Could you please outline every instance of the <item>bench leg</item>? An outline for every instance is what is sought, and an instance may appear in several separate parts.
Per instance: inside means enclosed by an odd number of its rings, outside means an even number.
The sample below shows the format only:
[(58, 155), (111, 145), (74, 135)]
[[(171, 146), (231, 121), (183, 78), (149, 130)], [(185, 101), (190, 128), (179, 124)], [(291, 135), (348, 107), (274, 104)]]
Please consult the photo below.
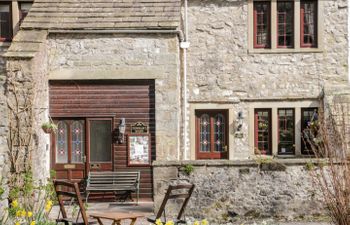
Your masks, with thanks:
[(90, 192), (87, 192), (86, 195), (86, 201), (84, 202), (88, 203), (88, 199)]
[(139, 190), (137, 190), (137, 199), (136, 203), (138, 206), (139, 200)]
[(135, 225), (137, 218), (133, 218), (131, 221), (130, 225)]

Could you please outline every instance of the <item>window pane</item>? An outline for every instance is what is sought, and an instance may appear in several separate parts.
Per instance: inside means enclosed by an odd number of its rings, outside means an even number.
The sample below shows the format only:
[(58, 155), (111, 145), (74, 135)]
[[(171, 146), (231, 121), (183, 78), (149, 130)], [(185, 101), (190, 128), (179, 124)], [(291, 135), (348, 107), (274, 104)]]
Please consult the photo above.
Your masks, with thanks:
[(278, 153), (281, 154), (294, 154), (294, 110), (292, 109), (280, 109), (278, 110), (279, 132)]
[(85, 147), (85, 138), (84, 125), (84, 121), (74, 121), (71, 126), (72, 144), (71, 142), (72, 148), (72, 156), (71, 158), (73, 163), (79, 163), (83, 162), (84, 151)]
[(278, 41), (278, 47), (293, 47), (294, 41), (293, 43), (294, 33), (294, 27), (293, 23), (294, 17), (294, 6), (293, 2), (289, 1), (278, 1), (277, 4), (277, 13)]
[(200, 118), (200, 151), (203, 152), (210, 152), (210, 118), (208, 114), (203, 114)]
[(10, 11), (10, 7), (7, 3), (7, 5), (1, 4), (0, 7), (0, 37), (4, 39), (10, 39), (11, 37), (11, 24), (10, 19), (11, 15)]
[(223, 115), (219, 113), (214, 118), (214, 151), (218, 152), (222, 152), (226, 150), (224, 148), (225, 146), (225, 119)]
[(317, 108), (303, 108), (302, 111), (301, 125), (302, 131), (301, 136), (302, 134), (302, 141), (301, 139), (302, 146), (301, 144), (302, 149), (301, 150), (302, 154), (313, 154), (312, 150), (311, 152), (311, 147), (307, 140), (310, 136), (311, 133), (309, 129), (312, 124), (313, 123), (318, 120)]
[(302, 38), (301, 43), (302, 41), (302, 47), (316, 47), (317, 39), (317, 1), (307, 0), (308, 1), (303, 0), (305, 1), (301, 1), (301, 34)]
[(270, 2), (264, 2), (256, 1), (258, 2), (254, 2), (254, 40), (254, 44), (256, 48), (262, 48), (262, 47), (266, 48), (270, 46)]
[(261, 154), (270, 154), (272, 153), (271, 148), (271, 119), (271, 113), (269, 109), (259, 109), (255, 110), (255, 125), (256, 123), (255, 130), (255, 143), (256, 153)]
[(65, 121), (59, 121), (57, 125), (58, 129), (56, 137), (56, 163), (68, 163), (68, 127)]
[(112, 137), (111, 130), (112, 132), (111, 121), (109, 120), (91, 120), (90, 123), (90, 162), (110, 162), (111, 160), (111, 153)]

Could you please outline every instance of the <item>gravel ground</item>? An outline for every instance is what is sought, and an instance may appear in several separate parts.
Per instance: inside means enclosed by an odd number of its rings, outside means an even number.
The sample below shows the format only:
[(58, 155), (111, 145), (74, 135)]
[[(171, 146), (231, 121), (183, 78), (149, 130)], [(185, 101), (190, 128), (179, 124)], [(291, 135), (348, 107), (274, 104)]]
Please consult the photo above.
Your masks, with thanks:
[[(112, 203), (95, 203), (89, 204), (88, 208), (88, 212), (98, 211), (111, 212), (115, 211), (130, 212), (141, 212), (146, 216), (143, 218), (139, 218), (135, 225), (148, 225), (150, 224), (146, 219), (147, 216), (153, 215), (153, 202), (141, 202), (138, 206), (132, 204)], [(310, 222), (310, 220), (306, 221), (299, 221), (295, 222), (289, 221), (278, 221), (274, 219), (270, 218), (258, 220), (256, 219), (250, 219), (245, 218), (241, 219), (235, 219), (234, 222), (226, 223), (210, 223), (210, 225), (331, 225), (327, 222), (318, 221), (314, 222)], [(56, 219), (58, 215), (59, 209), (57, 206), (54, 206), (50, 214), (51, 219)], [(130, 225), (130, 220), (122, 221), (122, 225)], [(113, 222), (107, 220), (103, 220), (104, 225), (109, 225)], [(193, 219), (189, 219), (188, 225), (193, 225)], [(71, 213), (73, 207), (68, 207), (68, 213)]]

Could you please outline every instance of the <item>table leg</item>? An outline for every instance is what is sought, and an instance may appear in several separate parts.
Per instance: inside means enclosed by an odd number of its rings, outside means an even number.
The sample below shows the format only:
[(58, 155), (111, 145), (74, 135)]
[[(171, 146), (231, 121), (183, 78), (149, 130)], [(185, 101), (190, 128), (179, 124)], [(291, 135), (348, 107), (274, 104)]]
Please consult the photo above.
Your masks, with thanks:
[(131, 221), (130, 225), (135, 225), (137, 218), (133, 218)]
[(103, 225), (103, 224), (100, 218), (97, 218), (98, 223), (101, 225)]

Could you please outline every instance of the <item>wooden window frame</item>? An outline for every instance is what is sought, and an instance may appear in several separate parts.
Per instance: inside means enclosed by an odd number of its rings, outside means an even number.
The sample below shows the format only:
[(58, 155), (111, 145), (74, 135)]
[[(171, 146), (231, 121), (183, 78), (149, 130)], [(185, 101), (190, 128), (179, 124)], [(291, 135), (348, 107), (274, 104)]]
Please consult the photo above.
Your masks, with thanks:
[[(271, 1), (253, 1), (253, 23), (254, 29), (253, 33), (254, 37), (254, 48), (271, 48)], [(268, 17), (267, 21), (268, 31), (268, 38), (267, 42), (269, 42), (265, 45), (261, 45), (257, 44), (257, 32), (258, 28), (257, 19), (256, 4), (260, 4), (258, 3), (267, 3), (268, 7)]]
[[(277, 154), (280, 155), (294, 155), (296, 154), (295, 143), (296, 145), (295, 134), (296, 130), (295, 117), (295, 108), (278, 108), (277, 111), (277, 144), (278, 142), (277, 150)], [(280, 144), (279, 146), (280, 140), (280, 128), (279, 124), (280, 120), (279, 115), (279, 110), (292, 110), (293, 112), (293, 116), (292, 120), (294, 125), (293, 128), (293, 133), (292, 137), (293, 143), (293, 151), (290, 153), (281, 153), (280, 148)]]
[[(228, 159), (228, 141), (229, 137), (228, 116), (228, 110), (223, 109), (221, 110), (215, 110), (207, 109), (209, 110), (204, 110), (200, 109), (202, 110), (196, 110), (195, 112), (196, 116), (195, 121), (196, 119), (196, 127), (195, 131), (196, 137), (196, 159)], [(214, 146), (214, 125), (213, 120), (214, 116), (219, 113), (221, 113), (225, 118), (225, 145), (227, 150), (222, 152), (214, 152), (215, 147)], [(201, 114), (205, 113), (209, 115), (210, 121), (210, 141), (210, 152), (200, 152), (199, 150), (200, 130), (200, 117), (197, 115)]]
[(306, 144), (303, 139), (303, 135), (304, 129), (306, 129), (304, 122), (304, 113), (305, 111), (309, 111), (313, 110), (311, 111), (317, 110), (318, 113), (318, 108), (316, 107), (308, 107), (306, 108), (301, 108), (301, 114), (300, 118), (301, 124), (301, 154), (304, 155), (314, 155), (312, 151), (307, 151), (306, 148)]
[[(294, 26), (295, 22), (295, 15), (294, 17), (295, 11), (295, 5), (294, 1), (286, 0), (282, 1), (277, 1), (276, 16), (276, 40), (277, 48), (284, 49), (291, 49), (295, 48), (295, 30)], [(278, 13), (279, 15), (278, 8), (278, 3), (286, 3), (284, 2), (288, 2), (292, 3), (292, 22), (291, 26), (293, 31), (292, 32), (292, 44), (291, 46), (283, 45), (279, 45), (279, 34), (278, 30), (279, 26), (279, 18)], [(285, 25), (286, 27), (286, 22)]]
[(268, 108), (256, 108), (254, 111), (254, 147), (260, 151), (258, 148), (258, 142), (259, 144), (258, 137), (258, 130), (259, 132), (258, 125), (258, 112), (268, 112), (269, 115), (268, 116), (269, 125), (268, 129), (269, 135), (268, 140), (269, 152), (263, 155), (272, 155), (273, 151), (272, 146), (272, 135), (273, 137), (272, 130), (272, 109)]
[(12, 6), (12, 2), (8, 1), (6, 2), (0, 2), (0, 5), (8, 5), (9, 7), (9, 37), (3, 37), (0, 33), (0, 42), (11, 42), (13, 37), (13, 28), (12, 13), (13, 15), (12, 9), (13, 11)]
[[(300, 44), (301, 48), (317, 48), (318, 32), (318, 1), (316, 0), (301, 0), (300, 3)], [(304, 15), (303, 2), (312, 2), (315, 4), (314, 7), (315, 12), (314, 19), (314, 24), (315, 34), (314, 43), (310, 44), (306, 43), (304, 43)]]

